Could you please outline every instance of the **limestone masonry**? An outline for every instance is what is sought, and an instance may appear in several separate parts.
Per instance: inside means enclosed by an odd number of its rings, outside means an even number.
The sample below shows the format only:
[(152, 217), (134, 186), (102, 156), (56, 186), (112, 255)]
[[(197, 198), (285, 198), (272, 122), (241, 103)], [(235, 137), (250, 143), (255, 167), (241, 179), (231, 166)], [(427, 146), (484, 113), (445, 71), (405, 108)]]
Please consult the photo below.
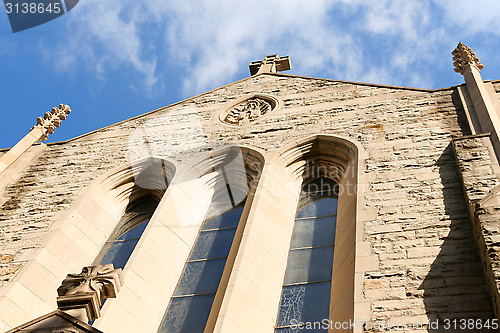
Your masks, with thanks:
[[(231, 251), (232, 269), (226, 267), (215, 301), (207, 326), (214, 332), (274, 332), (298, 194), (275, 194), (273, 184), (295, 184), (292, 159), (308, 144), (326, 155), (322, 139), (332, 147), (349, 147), (351, 160), (332, 152), (332, 156), (345, 162), (345, 170), (353, 170), (352, 183), (356, 191), (339, 200), (330, 318), (359, 320), (371, 323), (343, 330), (352, 332), (431, 331), (427, 324), (438, 319), (442, 328), (446, 320), (473, 319), (480, 323), (500, 317), (500, 180), (499, 176), (500, 82), (482, 81), (479, 60), (460, 44), (455, 52), (456, 70), (464, 75), (465, 84), (436, 90), (395, 87), (287, 75), (276, 71), (289, 68), (289, 58), (270, 58), (253, 64), (253, 76), (180, 102), (64, 142), (34, 143), (46, 134), (39, 132), (36, 140), (23, 145), (7, 160), (6, 148), (0, 157), (0, 310), (0, 331), (25, 332), (19, 326), (52, 312), (77, 332), (156, 332), (198, 231), (190, 233), (167, 226), (172, 215), (181, 220), (191, 205), (173, 207), (174, 194), (189, 185), (169, 186), (123, 272), (123, 289), (105, 304), (92, 328), (76, 314), (57, 308), (57, 289), (68, 274), (76, 274), (93, 263), (125, 208), (113, 197), (126, 177), (119, 173), (130, 169), (137, 144), (130, 139), (138, 129), (169, 129), (150, 136), (150, 147), (191, 147), (201, 137), (216, 147), (232, 144), (248, 150), (261, 161), (262, 169), (250, 207), (244, 212), (246, 224)], [(191, 152), (180, 148), (177, 155), (162, 156), (176, 166), (174, 178), (179, 174), (178, 162)], [(402, 329), (370, 325), (387, 322), (425, 324), (420, 327)], [(204, 216), (206, 208), (192, 208), (192, 218)], [(200, 192), (187, 190), (186, 197), (201, 197)], [(345, 181), (348, 171), (343, 171), (340, 183)]]

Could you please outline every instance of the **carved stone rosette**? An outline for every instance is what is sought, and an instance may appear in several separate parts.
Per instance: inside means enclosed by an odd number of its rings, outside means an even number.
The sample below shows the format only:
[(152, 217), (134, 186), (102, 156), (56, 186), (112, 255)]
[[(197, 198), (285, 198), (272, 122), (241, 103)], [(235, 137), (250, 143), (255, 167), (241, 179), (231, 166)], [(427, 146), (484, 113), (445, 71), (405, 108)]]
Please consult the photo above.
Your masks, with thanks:
[(60, 104), (59, 107), (53, 107), (51, 111), (45, 113), (43, 117), (38, 117), (36, 126), (40, 126), (44, 129), (44, 133), (40, 140), (43, 141), (47, 140), (49, 135), (54, 133), (55, 129), (61, 125), (62, 121), (66, 119), (71, 112), (70, 106), (64, 104)]
[(95, 319), (100, 317), (100, 307), (104, 299), (109, 298), (115, 298), (123, 283), (122, 269), (114, 269), (112, 264), (106, 265), (85, 266), (80, 274), (68, 274), (66, 278), (57, 290), (59, 296), (57, 299), (57, 305), (60, 310), (67, 310), (83, 308), (86, 310), (88, 319)]
[(245, 124), (250, 123), (265, 115), (274, 110), (277, 104), (276, 100), (268, 97), (260, 96), (255, 96), (238, 103), (230, 108), (222, 119), (222, 121), (228, 124), (235, 125), (241, 125)]
[(484, 65), (479, 62), (479, 59), (471, 49), (471, 48), (460, 42), (455, 50), (452, 52), (455, 69), (455, 72), (461, 73), (467, 64), (475, 66), (480, 70), (484, 68)]

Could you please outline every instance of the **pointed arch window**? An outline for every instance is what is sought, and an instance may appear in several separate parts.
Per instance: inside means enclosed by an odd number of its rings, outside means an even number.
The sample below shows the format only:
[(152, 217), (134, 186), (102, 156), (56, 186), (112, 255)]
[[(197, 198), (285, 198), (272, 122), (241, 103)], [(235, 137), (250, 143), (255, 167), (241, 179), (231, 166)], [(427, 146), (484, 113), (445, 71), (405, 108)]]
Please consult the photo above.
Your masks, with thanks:
[[(337, 214), (338, 186), (336, 182), (324, 177), (320, 177), (303, 185), (295, 219), (292, 236), (277, 322), (275, 332), (296, 332), (298, 323), (316, 322), (320, 323), (325, 319), (329, 319), (335, 236)], [(313, 332), (320, 332), (323, 330), (319, 329)]]
[[(173, 332), (188, 333), (203, 332), (207, 323), (214, 300), (242, 214), (247, 197), (241, 190), (228, 188), (226, 193), (215, 198), (208, 211), (207, 216), (202, 224), (199, 233), (175, 291), (158, 330), (159, 333), (169, 333)], [(243, 198), (236, 201), (232, 198)], [(228, 196), (231, 200), (227, 200)]]
[(159, 203), (159, 198), (148, 196), (143, 198), (136, 200), (127, 207), (122, 217), (95, 260), (95, 264), (113, 264), (115, 268), (124, 268), (131, 255), (150, 220)]

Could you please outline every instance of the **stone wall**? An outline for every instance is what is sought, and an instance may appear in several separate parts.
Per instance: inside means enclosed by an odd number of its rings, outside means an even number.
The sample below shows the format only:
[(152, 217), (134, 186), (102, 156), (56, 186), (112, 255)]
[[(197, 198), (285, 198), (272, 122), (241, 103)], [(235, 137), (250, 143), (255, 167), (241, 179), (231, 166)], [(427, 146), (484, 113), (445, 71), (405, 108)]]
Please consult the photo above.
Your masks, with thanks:
[[(184, 116), (162, 117), (178, 107), (191, 107), (198, 112), (205, 136), (209, 142), (226, 142), (261, 148), (269, 154), (285, 145), (315, 133), (338, 134), (360, 141), (368, 153), (365, 175), (370, 187), (358, 206), (373, 212), (373, 217), (365, 217), (365, 240), (371, 244), (371, 251), (379, 257), (379, 270), (364, 273), (362, 298), (370, 304), (371, 317), (365, 320), (400, 322), (427, 323), (428, 319), (479, 318), (493, 318), (492, 307), (474, 237), (451, 144), (452, 138), (470, 134), (456, 91), (452, 88), (434, 91), (359, 84), (282, 75), (259, 75), (103, 129), (77, 139), (49, 146), (38, 160), (28, 168), (17, 182), (6, 187), (3, 194), (9, 198), (0, 209), (0, 285), (11, 280), (46, 236), (56, 213), (70, 207), (78, 196), (78, 192), (94, 179), (115, 166), (127, 163), (129, 150), (128, 136), (136, 128), (146, 123), (159, 125), (167, 121), (184, 130), (194, 125)], [(237, 127), (222, 124), (214, 118), (221, 107), (253, 93), (266, 93), (281, 99), (281, 107), (273, 113), (250, 125)], [(175, 131), (166, 134), (170, 144), (184, 144), (187, 139)]]
[(454, 149), (469, 209), (473, 217), (474, 228), (477, 241), (490, 287), (493, 295), (495, 311), (497, 318), (500, 314), (500, 208), (500, 204), (498, 167), (490, 140), (489, 135), (480, 135), (454, 139)]
[(75, 200), (77, 192), (86, 186), (101, 172), (119, 164), (125, 163), (123, 148), (123, 142), (117, 142), (111, 139), (75, 142), (49, 146), (44, 153), (34, 164), (27, 168), (22, 176), (15, 184), (11, 184), (4, 190), (3, 195), (6, 199), (0, 210), (0, 252), (1, 256), (0, 267), (0, 284), (10, 281), (20, 269), (36, 248), (38, 248), (49, 232), (51, 221), (57, 212), (67, 209)]

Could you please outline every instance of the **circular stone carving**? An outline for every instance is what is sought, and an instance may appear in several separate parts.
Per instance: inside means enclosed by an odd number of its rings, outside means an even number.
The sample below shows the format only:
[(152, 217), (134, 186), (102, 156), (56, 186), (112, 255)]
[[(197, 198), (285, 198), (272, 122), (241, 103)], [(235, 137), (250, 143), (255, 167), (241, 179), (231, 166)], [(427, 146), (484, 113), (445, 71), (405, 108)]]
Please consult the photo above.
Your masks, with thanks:
[(270, 96), (259, 95), (255, 95), (251, 97), (232, 105), (227, 111), (221, 114), (221, 119), (224, 123), (232, 125), (241, 125), (252, 122), (272, 111), (275, 109), (278, 103), (276, 99)]

